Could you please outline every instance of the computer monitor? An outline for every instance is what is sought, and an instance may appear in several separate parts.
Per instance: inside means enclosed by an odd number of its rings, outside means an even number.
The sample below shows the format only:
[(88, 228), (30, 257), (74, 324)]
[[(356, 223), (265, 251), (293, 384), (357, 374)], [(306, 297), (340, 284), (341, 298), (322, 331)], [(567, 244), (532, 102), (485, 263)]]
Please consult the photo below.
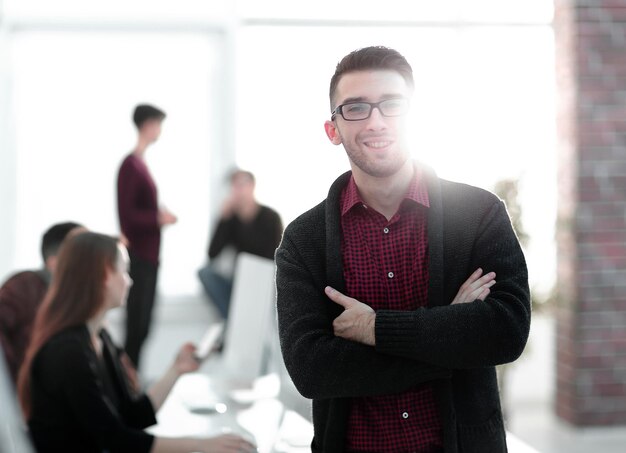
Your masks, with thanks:
[(228, 319), (224, 336), (224, 349), (222, 355), (222, 368), (221, 372), (225, 377), (237, 382), (250, 384), (265, 371), (267, 356), (267, 341), (275, 298), (275, 265), (273, 260), (242, 252), (238, 255), (236, 265)]
[(270, 322), (270, 331), (268, 337), (269, 360), (268, 371), (278, 374), (280, 382), (280, 388), (278, 398), (286, 410), (290, 410), (297, 413), (309, 422), (312, 420), (312, 413), (311, 400), (306, 398), (300, 394), (292, 380), (286, 368), (280, 347), (276, 310), (274, 305), (273, 313)]

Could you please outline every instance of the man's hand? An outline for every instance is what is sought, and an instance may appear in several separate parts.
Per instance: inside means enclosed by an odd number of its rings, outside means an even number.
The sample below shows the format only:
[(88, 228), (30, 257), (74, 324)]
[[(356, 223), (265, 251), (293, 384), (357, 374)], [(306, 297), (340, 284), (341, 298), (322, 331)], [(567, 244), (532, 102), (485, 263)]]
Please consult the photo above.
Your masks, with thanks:
[(343, 313), (333, 321), (334, 334), (339, 337), (372, 346), (375, 346), (375, 321), (376, 315), (373, 309), (369, 306), (353, 298), (351, 298), (328, 286), (325, 289), (326, 295), (334, 302), (340, 305), (345, 309)]
[(159, 209), (158, 217), (158, 221), (160, 226), (163, 226), (175, 224), (177, 221), (177, 217), (168, 210), (164, 208)]
[(478, 300), (484, 301), (490, 292), (490, 288), (496, 283), (495, 276), (497, 275), (493, 271), (482, 276), (483, 270), (479, 267), (462, 285), (451, 304), (466, 303)]
[(228, 219), (233, 216), (236, 210), (236, 204), (235, 200), (232, 195), (231, 195), (224, 199), (221, 207), (220, 216), (223, 219)]
[(181, 346), (178, 353), (176, 357), (173, 365), (177, 373), (180, 375), (195, 371), (197, 371), (200, 365), (198, 361), (195, 359), (195, 355), (196, 347), (191, 343), (187, 342)]

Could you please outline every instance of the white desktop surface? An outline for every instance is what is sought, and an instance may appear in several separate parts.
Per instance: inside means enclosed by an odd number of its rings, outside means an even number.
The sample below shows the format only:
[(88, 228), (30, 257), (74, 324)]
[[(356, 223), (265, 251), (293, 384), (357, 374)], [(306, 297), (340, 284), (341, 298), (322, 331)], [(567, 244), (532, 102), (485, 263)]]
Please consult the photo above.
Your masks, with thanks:
[[(309, 451), (313, 433), (312, 424), (294, 412), (286, 411), (283, 405), (277, 398), (279, 387), (278, 375), (267, 375), (256, 380), (252, 388), (232, 388), (230, 384), (200, 373), (181, 376), (156, 416), (158, 424), (148, 429), (151, 434), (172, 437), (189, 436), (193, 437), (217, 435), (230, 432), (239, 434), (255, 443), (260, 453), (271, 453), (278, 452), (295, 453)], [(211, 411), (218, 404), (226, 405), (224, 413)]]

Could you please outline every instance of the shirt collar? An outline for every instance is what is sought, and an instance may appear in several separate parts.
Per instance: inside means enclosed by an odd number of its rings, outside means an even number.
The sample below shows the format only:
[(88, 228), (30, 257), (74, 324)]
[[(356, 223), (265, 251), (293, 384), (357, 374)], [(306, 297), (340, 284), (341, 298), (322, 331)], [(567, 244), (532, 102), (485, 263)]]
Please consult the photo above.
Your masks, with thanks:
[[(428, 208), (430, 207), (428, 194), (422, 170), (416, 165), (415, 168), (414, 176), (410, 184), (404, 197), (404, 200), (408, 200)], [(353, 175), (351, 175), (347, 185), (344, 190), (341, 198), (340, 207), (341, 216), (343, 216), (355, 206), (358, 205), (365, 205), (360, 195), (355, 181)]]

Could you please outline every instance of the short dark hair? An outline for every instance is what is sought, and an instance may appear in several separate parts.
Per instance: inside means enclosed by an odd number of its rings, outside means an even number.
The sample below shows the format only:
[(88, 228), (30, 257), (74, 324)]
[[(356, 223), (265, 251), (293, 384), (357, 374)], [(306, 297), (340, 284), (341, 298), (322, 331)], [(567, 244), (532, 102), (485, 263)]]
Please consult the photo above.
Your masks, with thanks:
[(390, 70), (398, 72), (404, 79), (409, 87), (414, 88), (414, 82), (412, 69), (405, 57), (395, 50), (384, 46), (370, 46), (353, 51), (347, 55), (337, 64), (335, 72), (331, 79), (329, 94), (331, 106), (331, 110), (334, 109), (334, 97), (337, 86), (342, 76), (347, 73), (351, 72), (367, 70)]
[(149, 120), (163, 120), (166, 116), (165, 112), (154, 106), (147, 104), (141, 104), (136, 106), (133, 115), (133, 121), (137, 128), (137, 129), (141, 129), (145, 122)]
[(52, 226), (43, 234), (41, 245), (41, 251), (44, 262), (51, 256), (55, 256), (58, 252), (59, 248), (69, 232), (78, 227), (83, 227), (79, 224), (74, 222), (66, 222), (62, 223), (59, 223)]
[(253, 173), (249, 171), (240, 169), (236, 169), (232, 170), (229, 176), (229, 180), (232, 184), (234, 182), (236, 178), (240, 176), (244, 176), (248, 178), (254, 185), (255, 181), (255, 177)]

